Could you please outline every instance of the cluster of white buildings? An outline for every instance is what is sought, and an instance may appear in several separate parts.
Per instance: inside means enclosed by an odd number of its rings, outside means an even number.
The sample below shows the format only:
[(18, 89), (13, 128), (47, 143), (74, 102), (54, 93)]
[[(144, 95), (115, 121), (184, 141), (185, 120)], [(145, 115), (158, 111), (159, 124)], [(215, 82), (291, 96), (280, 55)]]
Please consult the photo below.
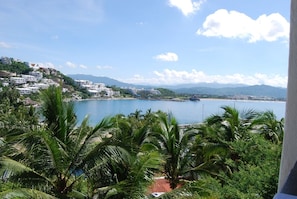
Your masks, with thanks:
[(229, 99), (236, 100), (253, 100), (268, 101), (272, 101), (276, 100), (276, 99), (272, 97), (262, 96), (258, 96), (242, 95), (235, 95), (228, 98), (231, 98)]
[[(59, 84), (51, 79), (45, 78), (43, 76), (52, 75), (57, 75), (57, 70), (50, 68), (44, 68), (37, 64), (26, 62), (24, 62), (28, 67), (34, 69), (28, 75), (12, 73), (7, 71), (0, 71), (0, 79), (3, 86), (14, 86), (20, 93), (22, 95), (30, 94), (35, 93), (42, 89), (47, 89), (50, 85), (59, 86)], [(104, 83), (94, 83), (90, 81), (86, 80), (75, 80), (79, 85), (87, 89), (92, 95), (92, 97), (102, 98), (109, 98), (121, 96), (119, 91), (114, 91), (110, 88), (106, 87)], [(14, 61), (22, 62), (20, 60), (16, 60), (12, 58), (4, 57), (0, 57), (0, 63), (10, 65)], [(63, 92), (67, 91), (67, 89), (63, 87)], [(79, 99), (79, 96), (74, 96), (75, 99)]]
[(120, 96), (120, 92), (118, 91), (113, 91), (112, 88), (110, 88), (106, 87), (104, 83), (93, 83), (92, 81), (86, 80), (75, 80), (79, 85), (85, 88), (91, 93), (93, 97), (102, 98), (100, 97), (107, 98), (118, 97)]
[(17, 76), (13, 73), (3, 74), (3, 71), (0, 75), (2, 82), (3, 86), (7, 86), (12, 85), (20, 92), (20, 94), (24, 95), (38, 92), (41, 89), (45, 89), (52, 85), (58, 86), (59, 84), (50, 79), (44, 78), (42, 72), (37, 71), (33, 71), (26, 75), (22, 74)]
[[(45, 89), (52, 85), (56, 86), (60, 85), (59, 84), (51, 79), (45, 78), (43, 76), (44, 73), (46, 75), (57, 74), (57, 71), (55, 69), (47, 68), (42, 68), (37, 65), (39, 64), (34, 64), (26, 62), (25, 63), (28, 67), (33, 69), (33, 71), (29, 72), (30, 73), (26, 75), (24, 74), (18, 74), (6, 71), (1, 70), (0, 73), (0, 79), (3, 86), (13, 86), (23, 95), (34, 93), (38, 92), (41, 89)], [(23, 63), (22, 61), (17, 59), (6, 57), (1, 57), (0, 59), (0, 63), (10, 65), (14, 62), (19, 62)]]

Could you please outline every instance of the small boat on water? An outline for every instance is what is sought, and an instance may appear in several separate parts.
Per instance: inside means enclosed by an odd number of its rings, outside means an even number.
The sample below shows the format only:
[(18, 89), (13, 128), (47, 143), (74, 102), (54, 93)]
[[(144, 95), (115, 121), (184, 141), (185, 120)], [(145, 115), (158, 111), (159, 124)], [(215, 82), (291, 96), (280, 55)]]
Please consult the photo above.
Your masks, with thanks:
[(200, 98), (198, 96), (194, 95), (190, 97), (189, 100), (192, 101), (200, 101)]

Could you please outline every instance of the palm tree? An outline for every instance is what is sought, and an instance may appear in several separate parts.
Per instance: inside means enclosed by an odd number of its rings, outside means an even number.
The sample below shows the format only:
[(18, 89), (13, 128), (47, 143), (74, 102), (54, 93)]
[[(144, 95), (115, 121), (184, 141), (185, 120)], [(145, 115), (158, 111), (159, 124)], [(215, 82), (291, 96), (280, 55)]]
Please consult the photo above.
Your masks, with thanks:
[(171, 189), (174, 189), (179, 185), (180, 179), (184, 174), (188, 172), (188, 157), (189, 153), (188, 147), (189, 141), (195, 134), (193, 131), (185, 132), (181, 129), (176, 120), (172, 115), (168, 115), (163, 113), (158, 113), (159, 121), (159, 125), (155, 127), (154, 131), (152, 134), (156, 139), (154, 143), (158, 147), (160, 151), (165, 157), (164, 172), (166, 177), (169, 181)]
[(106, 195), (110, 198), (114, 199), (119, 198), (144, 198), (147, 191), (147, 187), (152, 183), (154, 172), (159, 171), (162, 160), (160, 155), (153, 144), (150, 143), (151, 139), (150, 134), (150, 126), (153, 125), (152, 121), (153, 113), (151, 116), (141, 117), (135, 117), (133, 113), (126, 117), (123, 115), (117, 115), (111, 119), (113, 122), (113, 129), (110, 135), (109, 141), (115, 145), (119, 146), (124, 149), (129, 153), (129, 159), (118, 164), (113, 164), (111, 169), (112, 175), (117, 179), (117, 183), (111, 185), (109, 190)]
[(130, 114), (129, 117), (133, 117), (138, 120), (138, 119), (142, 119), (143, 115), (141, 113), (142, 111), (137, 109), (136, 111), (135, 109), (135, 112)]
[(74, 110), (74, 104), (70, 102), (64, 102), (63, 99), (61, 89), (58, 87), (50, 86), (47, 90), (43, 91), (41, 97), (43, 101), (43, 103), (41, 108), (42, 116), (43, 114), (45, 120), (44, 121), (49, 129), (54, 133), (54, 135), (64, 143), (67, 143), (67, 139), (71, 138), (67, 135), (71, 133), (75, 127), (76, 123), (76, 116)]
[(115, 199), (128, 199), (133, 198), (137, 199), (146, 197), (148, 187), (153, 181), (154, 172), (159, 171), (160, 167), (160, 163), (162, 163), (161, 155), (157, 151), (141, 151), (135, 155), (131, 156), (129, 162), (126, 162), (127, 171), (125, 176), (121, 176), (122, 179), (118, 179), (118, 183), (112, 185), (107, 194), (106, 193), (106, 198)]
[(198, 180), (204, 175), (208, 175), (212, 176), (216, 178), (220, 178), (220, 172), (222, 171), (230, 175), (232, 174), (233, 170), (226, 162), (234, 152), (231, 146), (229, 141), (225, 141), (218, 133), (218, 129), (213, 126), (209, 126), (206, 122), (198, 125), (197, 129), (199, 133), (195, 137), (195, 139), (190, 149), (191, 157), (190, 163), (191, 169), (190, 168), (192, 180)]
[(82, 123), (78, 126), (72, 104), (67, 103), (63, 101), (61, 89), (52, 87), (42, 93), (43, 105), (41, 109), (44, 119), (44, 126), (35, 130), (22, 133), (10, 138), (5, 147), (9, 149), (0, 157), (0, 172), (2, 171), (6, 184), (13, 181), (14, 189), (8, 189), (0, 193), (0, 196), (5, 197), (9, 195), (13, 195), (25, 197), (33, 197), (37, 194), (46, 198), (108, 198), (112, 199), (121, 198), (144, 198), (147, 186), (152, 182), (152, 178), (154, 171), (159, 170), (159, 166), (162, 161), (158, 152), (153, 150), (146, 141), (148, 134), (148, 126), (149, 122), (145, 122), (143, 117), (136, 119), (133, 117), (126, 118), (120, 115), (114, 118), (105, 118), (94, 127), (88, 126), (88, 118), (85, 118)]
[(208, 118), (206, 120), (207, 125), (216, 127), (218, 129), (218, 133), (220, 137), (227, 141), (233, 141), (238, 139), (247, 138), (248, 136), (248, 132), (252, 129), (254, 124), (253, 121), (256, 117), (258, 114), (255, 110), (250, 110), (244, 111), (240, 113), (236, 108), (229, 106), (224, 106), (222, 107), (221, 107), (224, 111), (222, 115), (215, 115), (211, 116)]
[[(123, 149), (108, 142), (108, 137), (112, 123), (109, 118), (104, 119), (94, 127), (88, 126), (88, 118), (85, 119), (80, 126), (76, 127), (76, 117), (74, 113), (73, 105), (63, 102), (61, 88), (51, 87), (43, 93), (44, 104), (42, 108), (45, 124), (44, 128), (26, 132), (10, 139), (4, 147), (10, 148), (1, 156), (0, 163), (0, 169), (5, 175), (5, 180), (19, 183), (19, 188), (0, 193), (3, 197), (9, 194), (17, 194), (30, 195), (42, 192), (53, 197), (64, 198), (87, 198), (97, 194), (99, 188), (106, 185), (102, 180), (113, 181), (110, 170), (110, 163), (116, 164), (128, 158), (129, 154)], [(88, 189), (79, 186), (81, 182), (86, 182)]]
[(284, 132), (284, 118), (283, 118), (280, 120), (277, 119), (275, 114), (271, 111), (267, 111), (263, 113), (257, 118), (256, 123), (259, 127), (260, 134), (262, 134), (265, 138), (266, 139), (276, 143), (278, 143), (282, 140)]
[(197, 172), (210, 174), (210, 175), (218, 177), (220, 171), (223, 171), (229, 175), (231, 175), (237, 168), (238, 161), (241, 161), (238, 153), (233, 147), (232, 142), (243, 140), (248, 140), (250, 136), (250, 132), (254, 129), (255, 125), (255, 119), (258, 113), (252, 110), (245, 111), (241, 113), (236, 109), (232, 107), (228, 106), (224, 106), (221, 108), (225, 111), (220, 115), (215, 115), (211, 116), (205, 120), (205, 122), (198, 127), (199, 135), (196, 139), (191, 150), (194, 155), (195, 159), (194, 163), (192, 170)]

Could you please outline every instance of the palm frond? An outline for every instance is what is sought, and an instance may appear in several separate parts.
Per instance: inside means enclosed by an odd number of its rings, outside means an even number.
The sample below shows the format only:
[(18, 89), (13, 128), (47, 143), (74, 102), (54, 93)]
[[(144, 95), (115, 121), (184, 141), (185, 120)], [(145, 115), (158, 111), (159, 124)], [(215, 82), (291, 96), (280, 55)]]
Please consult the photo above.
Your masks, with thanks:
[(8, 179), (9, 179), (15, 176), (20, 176), (24, 174), (27, 176), (27, 179), (22, 179), (25, 180), (32, 178), (37, 179), (41, 182), (41, 181), (46, 182), (51, 184), (51, 180), (47, 178), (41, 174), (35, 171), (31, 168), (26, 165), (25, 165), (20, 162), (14, 160), (8, 157), (3, 156), (3, 157), (0, 158), (0, 166), (1, 164), (0, 171), (1, 173), (5, 173), (5, 172), (9, 171), (9, 175), (4, 177)]
[(43, 199), (59, 199), (54, 196), (49, 194), (35, 189), (23, 188), (15, 188), (13, 189), (8, 190), (1, 192), (0, 193), (0, 197), (2, 198), (9, 199), (22, 198), (26, 198)]
[(54, 169), (55, 169), (56, 172), (62, 172), (67, 164), (68, 158), (68, 156), (66, 152), (61, 145), (62, 143), (58, 142), (61, 141), (51, 134), (45, 131), (41, 131), (40, 134), (41, 139), (42, 137), (43, 143), (47, 148), (47, 150), (45, 152), (47, 157), (48, 157), (47, 161), (50, 162), (51, 165), (47, 165), (49, 166)]
[(144, 153), (140, 153), (131, 161), (130, 170), (129, 168), (128, 178), (118, 183), (111, 187), (112, 189), (108, 192), (108, 196), (115, 195), (121, 196), (121, 198), (134, 198), (136, 199), (145, 197), (147, 191), (147, 187), (153, 182), (153, 173), (160, 168), (160, 162), (162, 162), (161, 157), (159, 153), (155, 151)]

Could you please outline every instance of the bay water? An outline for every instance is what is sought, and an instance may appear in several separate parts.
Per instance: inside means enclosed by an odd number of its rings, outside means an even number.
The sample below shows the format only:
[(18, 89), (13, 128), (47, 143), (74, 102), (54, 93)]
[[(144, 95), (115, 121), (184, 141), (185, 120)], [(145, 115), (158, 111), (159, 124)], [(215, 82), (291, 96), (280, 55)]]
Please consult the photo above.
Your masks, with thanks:
[(220, 114), (224, 111), (220, 108), (223, 106), (232, 106), (240, 111), (253, 110), (261, 112), (270, 110), (274, 112), (278, 119), (285, 117), (285, 102), (277, 101), (262, 101), (240, 100), (209, 99), (202, 99), (199, 101), (164, 101), (129, 99), (118, 99), (112, 100), (92, 100), (76, 101), (74, 104), (79, 123), (88, 115), (89, 117), (90, 125), (94, 125), (101, 121), (105, 117), (113, 116), (117, 114), (121, 114), (128, 115), (138, 110), (141, 111), (141, 114), (145, 114), (150, 108), (152, 112), (160, 110), (167, 113), (172, 113), (177, 120), (179, 124), (191, 124), (203, 122), (208, 117), (214, 114)]

